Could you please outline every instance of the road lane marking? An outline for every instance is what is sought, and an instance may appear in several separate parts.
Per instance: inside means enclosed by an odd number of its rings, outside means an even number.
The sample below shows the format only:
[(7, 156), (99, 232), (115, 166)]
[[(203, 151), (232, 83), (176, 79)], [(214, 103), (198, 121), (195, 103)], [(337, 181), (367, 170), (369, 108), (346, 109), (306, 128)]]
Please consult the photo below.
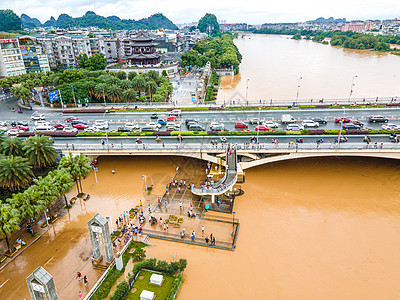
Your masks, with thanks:
[(2, 288), (10, 279), (11, 278), (7, 279), (4, 283), (0, 285), (0, 288)]

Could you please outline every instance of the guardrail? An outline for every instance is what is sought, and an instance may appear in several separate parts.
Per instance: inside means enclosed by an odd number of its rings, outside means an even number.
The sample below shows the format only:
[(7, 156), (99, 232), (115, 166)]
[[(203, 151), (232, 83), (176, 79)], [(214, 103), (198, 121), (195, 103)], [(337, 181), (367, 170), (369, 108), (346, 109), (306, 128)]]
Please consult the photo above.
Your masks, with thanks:
[[(117, 152), (129, 152), (129, 150), (135, 150), (140, 152), (144, 152), (154, 150), (161, 154), (170, 151), (178, 152), (193, 151), (199, 151), (222, 152), (226, 150), (226, 144), (221, 144), (216, 146), (206, 143), (159, 144), (152, 143), (146, 144), (139, 144), (129, 143), (112, 145), (112, 144), (104, 145), (75, 143), (63, 144), (54, 143), (54, 147), (58, 150), (77, 151), (81, 150), (86, 151)], [(309, 143), (303, 143), (295, 144), (281, 143), (277, 145), (269, 143), (250, 144), (248, 143), (237, 143), (235, 146), (239, 153), (242, 151), (259, 152), (264, 152), (268, 150), (275, 152), (279, 150), (292, 151), (312, 150), (314, 151), (319, 150), (323, 151), (328, 150), (366, 150), (370, 151), (374, 150), (378, 151), (385, 150), (400, 150), (400, 143), (383, 142), (375, 144), (359, 143), (352, 143), (348, 142), (344, 143), (336, 143), (326, 142), (321, 144)]]

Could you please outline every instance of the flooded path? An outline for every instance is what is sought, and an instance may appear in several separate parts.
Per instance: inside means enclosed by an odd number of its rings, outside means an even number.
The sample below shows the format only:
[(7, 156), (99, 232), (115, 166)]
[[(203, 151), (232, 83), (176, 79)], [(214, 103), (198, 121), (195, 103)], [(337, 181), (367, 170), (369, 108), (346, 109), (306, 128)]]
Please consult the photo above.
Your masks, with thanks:
[[(189, 263), (184, 275), (185, 281), (177, 299), (245, 299), (250, 297), (261, 299), (395, 299), (400, 298), (398, 283), (400, 272), (400, 163), (394, 160), (347, 158), (325, 158), (289, 161), (261, 166), (246, 171), (246, 183), (241, 185), (246, 194), (236, 199), (234, 209), (241, 224), (236, 248), (234, 252), (152, 239), (153, 246), (146, 249), (148, 257), (171, 260), (177, 251), (177, 258), (186, 258)], [(100, 159), (97, 185), (92, 173), (84, 182), (84, 190), (92, 195), (88, 202), (77, 203), (66, 217), (61, 219), (48, 233), (0, 272), (0, 283), (9, 279), (0, 290), (0, 299), (19, 299), (30, 298), (25, 279), (40, 264), (53, 275), (60, 299), (74, 299), (80, 289), (87, 292), (100, 275), (91, 268), (90, 259), (91, 252), (88, 237), (87, 221), (97, 212), (105, 216), (115, 217), (134, 206), (143, 198), (149, 199), (144, 193), (144, 183), (140, 176), (147, 175), (148, 184), (156, 185), (152, 195), (162, 195), (169, 178), (174, 175), (176, 166), (181, 163), (182, 158), (126, 157), (109, 157)], [(89, 280), (89, 286), (85, 287), (75, 279), (76, 270), (83, 269)]]

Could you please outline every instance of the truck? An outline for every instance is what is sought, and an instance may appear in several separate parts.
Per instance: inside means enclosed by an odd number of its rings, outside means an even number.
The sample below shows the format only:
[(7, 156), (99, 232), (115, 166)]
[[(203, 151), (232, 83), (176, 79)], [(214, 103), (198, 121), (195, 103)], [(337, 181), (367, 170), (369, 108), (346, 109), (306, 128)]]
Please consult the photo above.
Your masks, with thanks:
[(285, 114), (281, 116), (281, 121), (283, 124), (292, 123), (296, 122), (296, 120), (289, 114)]

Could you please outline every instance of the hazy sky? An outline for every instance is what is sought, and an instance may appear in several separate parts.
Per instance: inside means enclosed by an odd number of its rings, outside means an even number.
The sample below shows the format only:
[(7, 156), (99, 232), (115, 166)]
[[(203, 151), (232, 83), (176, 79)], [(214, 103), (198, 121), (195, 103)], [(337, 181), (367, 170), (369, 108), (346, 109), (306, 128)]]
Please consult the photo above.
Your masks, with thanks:
[(270, 1), (264, 0), (203, 0), (199, 1), (187, 0), (96, 0), (0, 0), (0, 8), (5, 9), (10, 8), (19, 15), (25, 13), (32, 17), (36, 17), (43, 22), (52, 16), (56, 18), (62, 13), (66, 13), (74, 17), (82, 16), (86, 11), (90, 10), (104, 16), (116, 15), (122, 18), (138, 19), (146, 17), (158, 12), (162, 12), (175, 23), (184, 23), (196, 21), (207, 12), (214, 13), (220, 19), (229, 22), (245, 22), (251, 24), (259, 24), (269, 22), (284, 22), (305, 21), (319, 17), (329, 17), (340, 18), (344, 17), (349, 20), (360, 19), (380, 19), (400, 17), (400, 0), (338, 0), (334, 1), (306, 0), (301, 1), (295, 0)]

